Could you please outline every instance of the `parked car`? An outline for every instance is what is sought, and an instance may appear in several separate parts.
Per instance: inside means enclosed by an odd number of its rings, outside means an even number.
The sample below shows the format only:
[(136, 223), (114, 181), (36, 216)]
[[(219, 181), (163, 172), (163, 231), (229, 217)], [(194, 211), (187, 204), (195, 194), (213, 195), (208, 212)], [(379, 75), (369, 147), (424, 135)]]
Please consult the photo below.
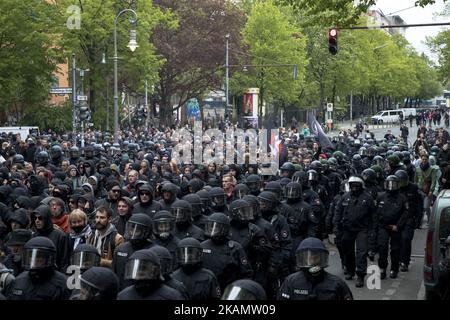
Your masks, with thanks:
[(445, 240), (450, 234), (450, 190), (442, 190), (437, 197), (432, 209), (430, 216), (429, 227), (426, 240), (425, 255), (423, 272), (425, 289), (425, 298), (428, 300), (434, 300), (439, 299), (438, 290), (438, 278), (439, 272), (438, 265), (442, 258), (445, 258)]

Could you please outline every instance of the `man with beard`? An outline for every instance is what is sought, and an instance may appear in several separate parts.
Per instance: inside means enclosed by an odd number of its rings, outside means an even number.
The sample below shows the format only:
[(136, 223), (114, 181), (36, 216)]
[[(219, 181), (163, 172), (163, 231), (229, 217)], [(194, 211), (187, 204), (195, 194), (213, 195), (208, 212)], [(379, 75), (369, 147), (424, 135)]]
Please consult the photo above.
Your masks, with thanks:
[(65, 233), (69, 233), (70, 229), (69, 222), (69, 215), (64, 212), (64, 202), (59, 198), (55, 197), (51, 199), (49, 203), (50, 209), (52, 216), (52, 223), (58, 227), (59, 229)]
[(115, 227), (111, 224), (112, 216), (112, 210), (108, 207), (99, 207), (96, 212), (95, 219), (95, 230), (88, 239), (87, 243), (95, 246), (99, 252), (101, 256), (101, 261), (100, 266), (107, 267), (111, 267), (112, 263), (112, 259), (115, 248), (120, 245), (123, 241), (123, 237), (118, 233)]

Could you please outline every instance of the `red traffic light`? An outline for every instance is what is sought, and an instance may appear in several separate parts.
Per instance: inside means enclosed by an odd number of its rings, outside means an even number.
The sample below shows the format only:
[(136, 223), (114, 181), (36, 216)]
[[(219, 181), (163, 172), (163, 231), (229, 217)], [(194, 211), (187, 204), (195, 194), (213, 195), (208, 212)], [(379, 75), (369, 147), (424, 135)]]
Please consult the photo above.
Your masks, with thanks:
[(336, 37), (337, 35), (337, 29), (332, 28), (332, 29), (329, 30), (329, 36), (332, 37)]
[(329, 46), (329, 51), (332, 55), (336, 55), (338, 50), (337, 41), (337, 29), (333, 28), (332, 28), (330, 29), (329, 30), (328, 42)]

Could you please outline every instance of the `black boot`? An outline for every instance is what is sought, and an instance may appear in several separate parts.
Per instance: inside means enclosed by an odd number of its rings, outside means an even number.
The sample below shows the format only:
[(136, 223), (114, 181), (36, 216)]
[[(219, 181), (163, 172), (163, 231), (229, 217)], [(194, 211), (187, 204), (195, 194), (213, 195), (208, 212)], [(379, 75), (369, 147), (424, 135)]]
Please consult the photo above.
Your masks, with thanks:
[(358, 288), (362, 288), (364, 285), (364, 276), (358, 276), (356, 282), (355, 281), (355, 286)]

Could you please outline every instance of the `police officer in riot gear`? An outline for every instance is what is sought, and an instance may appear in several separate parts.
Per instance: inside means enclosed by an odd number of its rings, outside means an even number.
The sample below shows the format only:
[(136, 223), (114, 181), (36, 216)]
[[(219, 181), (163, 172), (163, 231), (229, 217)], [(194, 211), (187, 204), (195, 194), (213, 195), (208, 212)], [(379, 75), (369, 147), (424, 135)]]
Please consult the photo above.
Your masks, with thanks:
[(262, 191), (258, 197), (259, 206), (262, 218), (263, 218), (273, 226), (274, 233), (269, 240), (271, 243), (274, 251), (273, 252), (272, 258), (269, 262), (269, 266), (267, 284), (265, 287), (266, 292), (269, 297), (274, 297), (279, 286), (279, 281), (289, 273), (289, 264), (292, 247), (292, 240), (289, 226), (285, 217), (278, 213), (278, 204), (279, 202), (275, 194), (269, 191)]
[(231, 234), (230, 238), (235, 241), (241, 244), (255, 273), (267, 269), (267, 261), (271, 258), (272, 250), (271, 246), (263, 230), (249, 221), (254, 221), (254, 211), (252, 205), (246, 201), (241, 199), (233, 201), (230, 205), (230, 216)]
[(400, 179), (400, 193), (404, 195), (407, 199), (410, 212), (408, 219), (401, 233), (400, 258), (400, 271), (407, 272), (408, 270), (411, 254), (412, 242), (415, 229), (420, 227), (422, 217), (423, 199), (419, 192), (418, 186), (409, 180), (409, 174), (404, 170), (399, 170), (394, 174)]
[(378, 197), (377, 201), (378, 235), (378, 245), (379, 257), (378, 264), (381, 270), (381, 279), (386, 278), (386, 270), (388, 262), (389, 245), (390, 247), (391, 269), (390, 278), (396, 278), (399, 270), (401, 238), (401, 234), (410, 216), (408, 201), (404, 195), (400, 193), (400, 180), (396, 175), (391, 175), (386, 178), (385, 185), (386, 192)]
[(82, 273), (95, 266), (100, 266), (101, 257), (96, 247), (92, 245), (83, 243), (78, 245), (73, 251), (71, 256), (70, 263), (71, 266), (76, 266), (80, 271)]
[[(346, 276), (347, 281), (352, 279), (356, 273), (357, 277), (356, 286), (361, 287), (363, 286), (367, 268), (367, 256), (369, 248), (375, 250), (376, 232), (377, 219), (376, 221), (375, 202), (371, 195), (364, 191), (364, 183), (361, 177), (355, 176), (351, 176), (349, 182), (350, 192), (346, 193), (337, 205), (333, 224), (335, 228), (335, 234), (342, 234), (343, 249), (345, 253), (344, 260), (348, 274)], [(356, 246), (356, 258), (355, 255), (355, 244)]]
[(119, 289), (119, 282), (117, 277), (111, 269), (103, 267), (94, 266), (89, 269), (81, 275), (80, 280), (81, 289), (80, 291), (79, 300), (92, 300), (109, 301), (116, 300)]
[(378, 188), (377, 181), (377, 177), (376, 172), (372, 169), (368, 168), (363, 171), (361, 176), (364, 182), (366, 191), (372, 196), (374, 200), (377, 199), (378, 193), (380, 191), (382, 191)]
[(246, 195), (250, 194), (250, 190), (248, 186), (246, 184), (242, 183), (238, 184), (237, 184), (234, 190), (234, 195), (236, 199), (241, 199)]
[(346, 283), (338, 277), (328, 273), (324, 270), (328, 265), (328, 259), (329, 253), (322, 241), (316, 238), (307, 238), (301, 242), (296, 251), (296, 263), (298, 271), (286, 277), (278, 293), (278, 300), (353, 300), (353, 295)]
[(283, 178), (284, 177), (292, 178), (293, 175), (296, 170), (295, 169), (295, 165), (290, 162), (285, 162), (280, 168), (280, 174)]
[(235, 281), (227, 286), (220, 300), (267, 300), (267, 297), (264, 288), (258, 283), (252, 280), (246, 279), (241, 279)]
[(225, 214), (228, 214), (228, 207), (226, 201), (226, 195), (224, 191), (221, 187), (213, 187), (210, 191), (209, 193), (211, 197), (211, 209), (215, 212), (221, 212)]
[(192, 223), (192, 207), (188, 201), (182, 200), (177, 200), (171, 205), (171, 210), (172, 214), (175, 219), (175, 227), (174, 234), (179, 240), (183, 239), (187, 237), (191, 237), (195, 238), (200, 241), (205, 240), (204, 231)]
[(119, 281), (119, 288), (122, 289), (130, 285), (129, 282), (124, 281), (124, 277), (126, 264), (131, 254), (138, 250), (150, 248), (154, 245), (151, 239), (152, 235), (152, 221), (149, 216), (143, 213), (137, 213), (132, 215), (126, 224), (124, 238), (125, 238), (125, 242), (121, 244), (115, 249), (112, 261), (112, 269), (118, 277)]
[(69, 150), (69, 159), (70, 165), (77, 165), (81, 157), (81, 153), (80, 149), (76, 146), (72, 146)]
[(190, 296), (188, 292), (186, 286), (178, 280), (172, 277), (172, 272), (176, 261), (174, 261), (170, 252), (165, 248), (157, 245), (150, 248), (150, 250), (158, 256), (160, 260), (161, 268), (161, 274), (164, 280), (164, 284), (176, 290), (181, 293), (185, 300), (189, 300)]
[(204, 267), (212, 271), (216, 276), (219, 282), (221, 289), (224, 289), (228, 284), (237, 279), (242, 278), (251, 278), (254, 273), (248, 261), (247, 255), (241, 245), (229, 238), (230, 228), (230, 220), (224, 213), (216, 212), (209, 216), (205, 226), (205, 235), (208, 239), (201, 243), (203, 251), (202, 259)]
[(180, 267), (173, 272), (172, 277), (183, 283), (189, 293), (190, 299), (193, 300), (203, 300), (218, 299), (221, 293), (219, 284), (217, 279), (213, 272), (208, 269), (203, 268), (202, 259), (202, 248), (200, 243), (197, 239), (191, 238), (185, 238), (178, 243), (177, 256), (177, 262)]
[(16, 277), (15, 284), (11, 294), (8, 298), (11, 300), (65, 300), (69, 297), (70, 293), (69, 289), (67, 288), (65, 275), (55, 270), (56, 250), (54, 243), (49, 238), (37, 236), (31, 239), (25, 244), (22, 259), (23, 266), (26, 271), (23, 272)]
[[(303, 201), (301, 185), (295, 182), (292, 182), (287, 185), (285, 190), (286, 204), (290, 206), (294, 211), (294, 215), (288, 217), (288, 223), (290, 228), (292, 239), (292, 247), (298, 247), (302, 240), (308, 237), (317, 237), (319, 232), (319, 225), (320, 221), (319, 218), (315, 217), (310, 205)], [(291, 256), (291, 261), (294, 262), (295, 251), (292, 251)]]
[(208, 191), (203, 189), (195, 193), (200, 197), (200, 198), (202, 202), (202, 211), (201, 211), (204, 216), (207, 216), (211, 214), (212, 213), (211, 204), (212, 206), (211, 197)]
[(186, 201), (191, 205), (192, 209), (192, 223), (196, 226), (203, 230), (204, 229), (204, 225), (207, 217), (203, 214), (204, 210), (203, 207), (203, 203), (199, 195), (195, 194), (187, 194), (181, 199)]
[(164, 284), (164, 280), (162, 276), (160, 258), (153, 252), (149, 249), (143, 249), (135, 252), (130, 256), (126, 266), (125, 275), (125, 280), (129, 280), (133, 282), (133, 284), (118, 293), (117, 300), (182, 300), (184, 299), (180, 292)]
[(261, 180), (259, 175), (255, 174), (251, 174), (246, 177), (246, 182), (245, 182), (249, 190), (249, 194), (256, 196), (260, 193), (261, 185)]
[(176, 250), (178, 245), (179, 239), (174, 235), (175, 225), (175, 220), (170, 211), (162, 210), (155, 214), (152, 220), (153, 242), (158, 245), (162, 246), (168, 249), (172, 255), (173, 258), (176, 259)]

